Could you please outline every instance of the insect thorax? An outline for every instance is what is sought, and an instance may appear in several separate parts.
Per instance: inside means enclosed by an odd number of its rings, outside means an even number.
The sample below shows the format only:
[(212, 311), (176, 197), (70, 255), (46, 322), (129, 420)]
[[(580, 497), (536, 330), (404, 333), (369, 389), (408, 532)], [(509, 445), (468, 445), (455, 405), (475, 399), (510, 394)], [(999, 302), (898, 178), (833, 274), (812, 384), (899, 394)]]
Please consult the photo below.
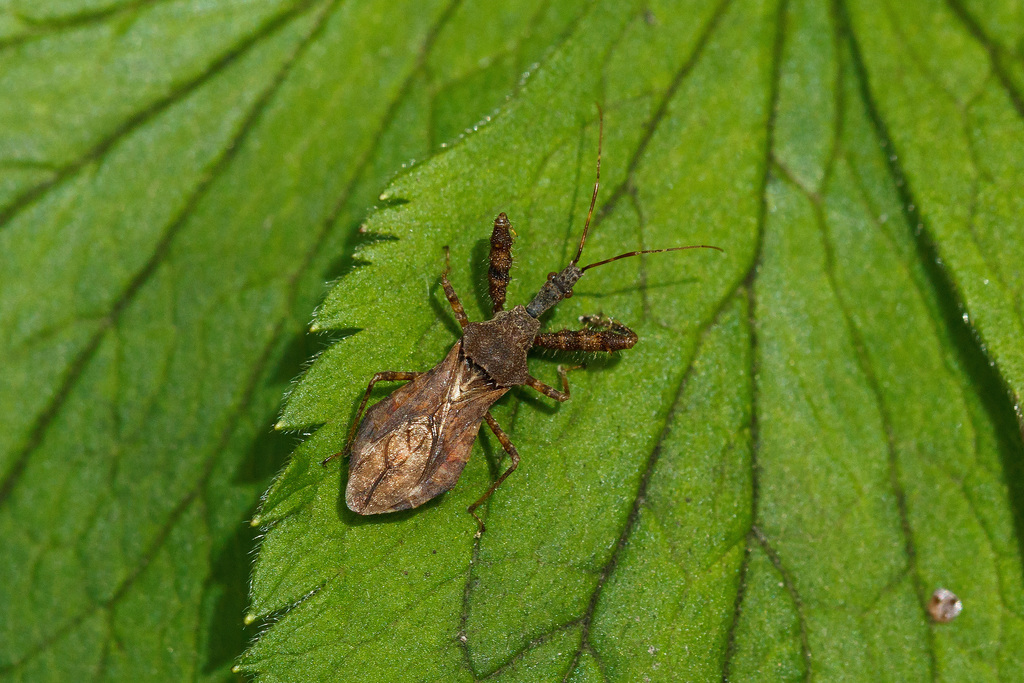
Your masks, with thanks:
[(547, 280), (534, 298), (526, 307), (526, 312), (534, 318), (538, 318), (545, 312), (554, 306), (563, 299), (571, 296), (574, 285), (583, 276), (583, 270), (578, 267), (575, 262), (571, 262), (561, 271), (557, 273), (550, 273)]
[(507, 311), (498, 312), (490, 321), (471, 323), (465, 328), (463, 340), (463, 352), (467, 358), (482, 368), (497, 385), (506, 387), (525, 383), (529, 376), (527, 364), (527, 352), (532, 346), (541, 323), (528, 314), (522, 305)]

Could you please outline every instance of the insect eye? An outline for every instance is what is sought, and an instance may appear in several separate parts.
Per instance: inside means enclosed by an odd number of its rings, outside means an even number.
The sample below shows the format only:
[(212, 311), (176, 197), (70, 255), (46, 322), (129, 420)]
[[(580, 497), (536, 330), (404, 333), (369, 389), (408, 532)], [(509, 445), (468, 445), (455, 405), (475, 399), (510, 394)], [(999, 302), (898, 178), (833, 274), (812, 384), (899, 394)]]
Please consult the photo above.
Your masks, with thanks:
[(567, 299), (572, 297), (573, 296), (573, 292), (571, 290), (565, 293), (563, 298)]
[(556, 273), (554, 272), (549, 272), (547, 276), (547, 278), (549, 281), (554, 279), (556, 275)]

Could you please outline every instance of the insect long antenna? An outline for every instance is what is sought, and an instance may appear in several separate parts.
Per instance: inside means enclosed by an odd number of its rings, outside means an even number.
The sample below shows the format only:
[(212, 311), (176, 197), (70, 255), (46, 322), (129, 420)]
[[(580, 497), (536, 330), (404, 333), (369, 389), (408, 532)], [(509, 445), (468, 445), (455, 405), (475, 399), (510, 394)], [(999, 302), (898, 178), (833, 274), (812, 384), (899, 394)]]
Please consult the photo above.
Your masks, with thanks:
[(575, 256), (570, 263), (574, 265), (578, 263), (582, 253), (595, 207), (600, 184), (600, 176), (601, 154), (603, 139), (603, 111), (598, 103), (597, 105), (599, 116), (599, 141), (596, 168), (596, 175), (592, 198), (580, 242)]
[(576, 254), (566, 267), (557, 273), (550, 272), (547, 280), (538, 292), (525, 308), (527, 314), (536, 319), (564, 299), (572, 296), (574, 286), (586, 270), (620, 259), (638, 255), (699, 248), (708, 248), (723, 251), (718, 247), (707, 245), (696, 245), (629, 252), (581, 268), (577, 265), (581, 256), (592, 220), (600, 185), (600, 168), (603, 139), (603, 111), (598, 103), (599, 123), (599, 140), (594, 189), (586, 221)]
[(635, 251), (622, 254), (614, 257), (590, 264), (580, 269), (581, 272), (621, 259), (639, 255), (691, 249), (705, 248), (717, 250), (721, 252), (724, 250), (716, 246), (708, 245), (689, 245), (685, 246), (659, 249)]

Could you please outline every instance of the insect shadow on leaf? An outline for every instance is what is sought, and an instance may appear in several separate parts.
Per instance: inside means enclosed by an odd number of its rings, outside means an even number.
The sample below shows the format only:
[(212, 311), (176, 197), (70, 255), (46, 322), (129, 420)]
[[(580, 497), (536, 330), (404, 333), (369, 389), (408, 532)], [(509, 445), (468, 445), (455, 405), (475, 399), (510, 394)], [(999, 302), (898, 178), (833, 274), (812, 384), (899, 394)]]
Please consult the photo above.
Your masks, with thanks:
[[(427, 371), (386, 371), (376, 373), (369, 383), (356, 414), (345, 449), (323, 460), (323, 466), (345, 452), (350, 456), (345, 499), (348, 509), (362, 515), (396, 512), (419, 506), (454, 487), (469, 458), (480, 427), (485, 421), (511, 459), (511, 464), (467, 510), (478, 522), (478, 537), (486, 528), (476, 511), (520, 464), (518, 451), (490, 412), (491, 406), (514, 386), (525, 386), (561, 403), (571, 398), (566, 367), (558, 365), (560, 391), (530, 376), (526, 355), (532, 348), (593, 353), (612, 353), (633, 347), (639, 338), (629, 327), (604, 315), (582, 316), (582, 329), (541, 332), (541, 316), (571, 294), (575, 285), (587, 270), (638, 255), (690, 249), (722, 249), (704, 244), (629, 252), (579, 267), (599, 192), (603, 117), (599, 107), (599, 139), (595, 182), (589, 210), (575, 256), (560, 272), (551, 272), (530, 303), (504, 310), (515, 232), (504, 211), (495, 219), (490, 240), (488, 289), (493, 315), (490, 320), (471, 323), (448, 277), (450, 262), (448, 246), (444, 247), (446, 267), (440, 279), (445, 296), (463, 333), (440, 364)], [(407, 383), (366, 410), (375, 385), (383, 381), (402, 381)]]

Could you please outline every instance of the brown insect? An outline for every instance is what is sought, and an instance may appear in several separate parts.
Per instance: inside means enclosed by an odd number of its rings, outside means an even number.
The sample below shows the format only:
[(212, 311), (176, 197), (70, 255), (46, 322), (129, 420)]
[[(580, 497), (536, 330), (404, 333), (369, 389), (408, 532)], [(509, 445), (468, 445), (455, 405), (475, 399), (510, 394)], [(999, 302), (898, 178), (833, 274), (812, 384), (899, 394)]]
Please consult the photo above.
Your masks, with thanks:
[[(483, 533), (484, 524), (474, 512), (518, 466), (520, 457), (514, 445), (489, 412), (490, 407), (514, 386), (525, 385), (561, 402), (570, 398), (566, 367), (558, 366), (561, 392), (529, 375), (527, 353), (532, 347), (589, 352), (613, 352), (633, 347), (638, 338), (628, 327), (603, 316), (584, 316), (585, 329), (539, 333), (541, 314), (572, 295), (574, 286), (586, 270), (635, 255), (699, 248), (720, 248), (701, 245), (629, 252), (582, 267), (577, 266), (585, 244), (599, 189), (602, 122), (597, 161), (597, 175), (590, 207), (576, 255), (560, 273), (552, 272), (531, 303), (504, 310), (509, 275), (513, 231), (505, 212), (495, 219), (490, 243), (489, 292), (493, 305), (493, 318), (483, 322), (470, 322), (447, 276), (450, 264), (440, 278), (444, 291), (464, 334), (439, 365), (426, 372), (377, 372), (370, 381), (356, 415), (348, 441), (350, 459), (346, 498), (347, 507), (358, 514), (369, 515), (415, 508), (454, 486), (467, 462), (482, 422), (486, 422), (512, 460), (510, 466), (469, 509)], [(410, 382), (371, 407), (360, 420), (374, 386), (380, 381), (406, 381)], [(324, 465), (341, 453), (325, 458)]]

